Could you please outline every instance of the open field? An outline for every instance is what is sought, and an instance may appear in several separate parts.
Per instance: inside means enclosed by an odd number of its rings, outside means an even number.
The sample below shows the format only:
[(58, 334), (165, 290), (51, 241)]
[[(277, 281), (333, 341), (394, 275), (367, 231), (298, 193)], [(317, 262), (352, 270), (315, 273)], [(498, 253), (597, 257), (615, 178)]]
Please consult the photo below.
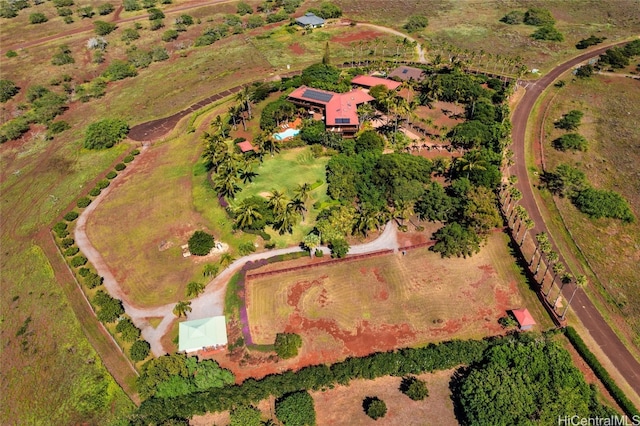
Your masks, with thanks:
[(452, 338), (477, 338), (502, 332), (497, 320), (508, 309), (519, 307), (524, 303), (514, 276), (496, 270), (495, 258), (507, 255), (503, 235), (494, 234), (480, 254), (469, 259), (443, 259), (438, 255), (423, 249), (410, 250), (405, 256), (390, 254), (367, 259), (334, 264), (248, 280), (246, 295), (250, 329), (253, 340), (258, 344), (271, 344), (278, 332), (296, 332), (304, 336), (307, 351), (320, 351), (328, 345), (317, 343), (326, 340), (342, 355), (363, 355), (373, 351)]
[[(238, 243), (254, 240), (254, 236), (236, 237), (231, 238), (218, 232), (217, 225), (204, 218), (193, 208), (192, 194), (194, 186), (203, 184), (206, 174), (200, 174), (201, 133), (197, 132), (189, 134), (184, 133), (164, 143), (154, 145), (136, 161), (134, 172), (125, 179), (116, 181), (109, 195), (90, 217), (87, 226), (87, 234), (110, 268), (132, 303), (142, 306), (152, 306), (183, 300), (186, 286), (189, 281), (196, 280), (202, 281), (203, 262), (217, 261), (217, 256), (183, 258), (181, 248), (196, 229), (204, 229), (213, 234), (216, 239), (235, 247)], [(209, 115), (201, 119), (205, 123)], [(220, 111), (213, 109), (211, 115)]]
[[(578, 168), (586, 173), (588, 181), (596, 188), (615, 190), (624, 196), (630, 203), (636, 217), (640, 219), (640, 175), (637, 170), (640, 159), (640, 149), (635, 142), (640, 140), (640, 129), (637, 125), (640, 114), (637, 108), (640, 97), (638, 82), (624, 77), (597, 76), (589, 80), (578, 80), (565, 86), (556, 97), (547, 114), (544, 154), (547, 167), (552, 171), (559, 163), (566, 163)], [(640, 295), (638, 288), (640, 277), (637, 266), (640, 259), (640, 221), (630, 224), (624, 224), (617, 220), (609, 219), (591, 220), (577, 210), (569, 200), (556, 198), (555, 202), (574, 239), (589, 262), (606, 290), (613, 312), (624, 317), (633, 330), (631, 334), (636, 336), (635, 344), (640, 346)], [(555, 150), (551, 145), (552, 140), (561, 135), (561, 131), (553, 128), (553, 121), (572, 109), (582, 110), (585, 114), (578, 132), (587, 138), (590, 144), (587, 152), (565, 153)]]
[[(460, 49), (512, 57), (521, 56), (529, 69), (536, 68), (546, 71), (562, 60), (577, 54), (575, 44), (580, 40), (594, 34), (607, 37), (611, 40), (636, 35), (640, 30), (640, 18), (636, 12), (637, 2), (630, 0), (614, 0), (601, 2), (549, 0), (527, 1), (473, 1), (427, 0), (413, 1), (403, 0), (391, 2), (383, 0), (340, 0), (335, 2), (342, 7), (345, 16), (358, 20), (372, 22), (400, 29), (411, 14), (422, 14), (429, 18), (429, 26), (422, 32), (417, 34), (418, 40), (436, 45), (447, 43)], [(524, 25), (508, 25), (498, 21), (508, 12), (515, 9), (523, 11), (532, 7), (541, 7), (549, 9), (557, 21), (556, 26), (565, 36), (565, 41), (561, 43), (535, 41), (529, 36), (535, 31), (535, 27)], [(493, 66), (485, 57), (483, 67), (493, 70)]]

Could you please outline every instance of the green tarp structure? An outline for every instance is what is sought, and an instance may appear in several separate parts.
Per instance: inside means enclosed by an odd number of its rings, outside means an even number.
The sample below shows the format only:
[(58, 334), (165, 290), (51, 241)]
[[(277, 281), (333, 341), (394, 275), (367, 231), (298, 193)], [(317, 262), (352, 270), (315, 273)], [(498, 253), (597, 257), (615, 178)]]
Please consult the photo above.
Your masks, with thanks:
[(218, 316), (207, 318), (183, 322), (179, 324), (179, 351), (192, 352), (200, 350), (204, 348), (217, 348), (221, 346), (227, 345), (227, 338), (226, 321), (224, 316)]

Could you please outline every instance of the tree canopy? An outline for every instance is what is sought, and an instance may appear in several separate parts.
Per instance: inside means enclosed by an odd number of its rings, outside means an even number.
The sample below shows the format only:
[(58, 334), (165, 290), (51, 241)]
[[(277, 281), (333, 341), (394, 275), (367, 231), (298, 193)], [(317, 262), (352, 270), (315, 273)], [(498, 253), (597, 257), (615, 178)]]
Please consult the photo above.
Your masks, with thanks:
[(313, 426), (316, 422), (316, 418), (313, 397), (306, 391), (298, 391), (286, 395), (276, 400), (275, 407), (276, 417), (286, 426), (303, 426), (308, 425)]
[(88, 126), (85, 134), (84, 147), (90, 149), (101, 149), (110, 148), (125, 138), (129, 130), (129, 126), (125, 121), (118, 119), (103, 119)]

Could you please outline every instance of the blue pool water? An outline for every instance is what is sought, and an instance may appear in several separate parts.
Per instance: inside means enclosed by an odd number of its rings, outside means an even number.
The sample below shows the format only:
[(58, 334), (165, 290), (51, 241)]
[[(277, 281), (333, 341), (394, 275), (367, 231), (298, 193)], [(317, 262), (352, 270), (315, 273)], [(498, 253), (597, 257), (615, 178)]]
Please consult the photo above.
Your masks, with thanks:
[(300, 131), (297, 129), (293, 129), (289, 128), (282, 132), (278, 133), (276, 133), (273, 135), (276, 140), (283, 140), (297, 135)]

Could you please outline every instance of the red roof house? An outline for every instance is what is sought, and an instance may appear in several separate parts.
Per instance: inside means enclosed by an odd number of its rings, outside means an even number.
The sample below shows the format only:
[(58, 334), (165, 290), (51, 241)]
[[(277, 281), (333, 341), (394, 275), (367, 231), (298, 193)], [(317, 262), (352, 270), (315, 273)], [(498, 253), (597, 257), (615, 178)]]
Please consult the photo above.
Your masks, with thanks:
[(328, 130), (336, 132), (340, 132), (345, 136), (353, 136), (359, 129), (359, 120), (357, 112), (358, 105), (371, 101), (375, 99), (362, 90), (356, 89), (346, 93), (336, 93), (319, 89), (309, 88), (305, 86), (301, 86), (292, 92), (288, 97), (291, 102), (298, 106), (314, 109), (324, 114), (325, 120), (325, 124)]
[(351, 80), (352, 84), (363, 87), (368, 89), (374, 86), (378, 85), (382, 85), (386, 86), (388, 90), (394, 90), (401, 86), (400, 82), (395, 81), (383, 78), (372, 76), (358, 75)]
[(536, 323), (527, 308), (520, 309), (515, 309), (511, 311), (520, 325), (520, 330), (530, 330)]
[(245, 153), (249, 151), (253, 151), (256, 149), (255, 148), (251, 143), (250, 141), (242, 141), (244, 142), (240, 142), (237, 144), (240, 149), (243, 153)]

